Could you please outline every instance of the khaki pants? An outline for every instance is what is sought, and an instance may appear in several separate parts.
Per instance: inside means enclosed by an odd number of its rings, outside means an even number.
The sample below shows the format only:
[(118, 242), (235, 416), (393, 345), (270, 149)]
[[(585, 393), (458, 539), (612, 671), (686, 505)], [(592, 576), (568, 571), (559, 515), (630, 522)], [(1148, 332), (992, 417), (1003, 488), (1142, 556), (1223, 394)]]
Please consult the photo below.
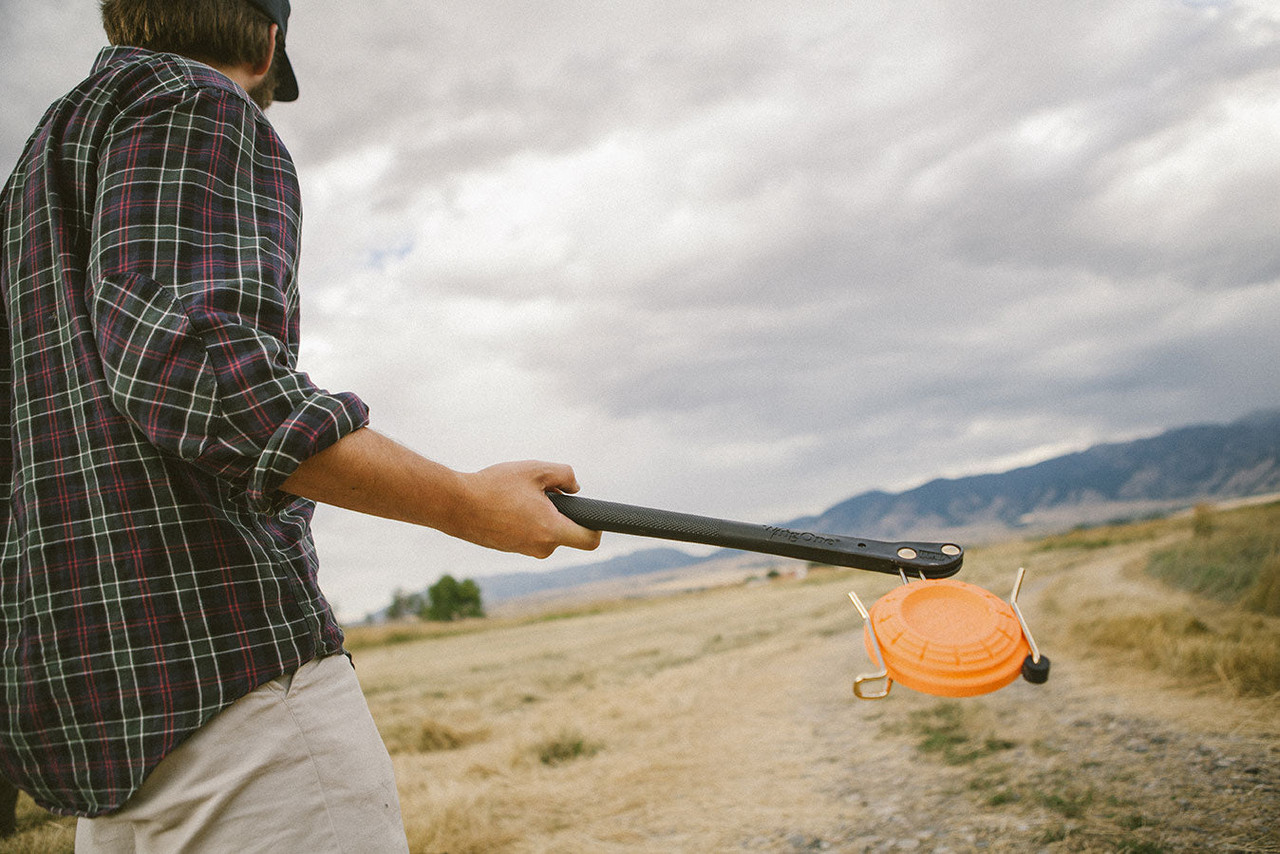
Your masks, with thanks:
[(302, 854), (408, 852), (390, 758), (378, 734), (348, 658), (340, 655), (310, 662), (291, 675), (267, 683), (229, 707), (166, 757), (119, 812), (77, 822), (76, 851), (118, 854), (174, 854), (178, 852)]

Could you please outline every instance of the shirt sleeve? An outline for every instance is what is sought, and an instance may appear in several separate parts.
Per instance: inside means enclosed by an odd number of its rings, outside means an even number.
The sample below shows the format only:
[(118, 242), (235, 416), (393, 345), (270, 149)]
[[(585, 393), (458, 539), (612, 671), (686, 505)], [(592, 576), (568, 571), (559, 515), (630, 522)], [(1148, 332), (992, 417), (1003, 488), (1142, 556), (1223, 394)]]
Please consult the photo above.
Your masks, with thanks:
[(264, 117), (236, 92), (194, 87), (126, 110), (115, 122), (99, 161), (97, 199), (89, 268), (89, 315), (113, 405), (157, 447), (229, 482), (245, 493), (253, 507), (268, 513), (279, 506), (278, 486), (306, 459), (368, 422), (368, 410), (354, 394), (329, 394), (297, 369), (298, 316), (296, 274), (300, 212), (299, 189), (290, 157)]

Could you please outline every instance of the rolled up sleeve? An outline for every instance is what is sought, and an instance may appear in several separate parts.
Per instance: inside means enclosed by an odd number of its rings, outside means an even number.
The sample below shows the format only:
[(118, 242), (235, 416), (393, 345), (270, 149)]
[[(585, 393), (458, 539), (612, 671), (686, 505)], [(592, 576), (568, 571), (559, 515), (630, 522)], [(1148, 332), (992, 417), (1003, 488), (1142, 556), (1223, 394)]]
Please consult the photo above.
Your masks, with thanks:
[(275, 512), (294, 498), (278, 492), (280, 484), (291, 475), (304, 460), (335, 443), (344, 436), (368, 424), (368, 410), (360, 399), (350, 393), (331, 394), (319, 392), (296, 409), (271, 437), (259, 458), (250, 480), (247, 492), (253, 506), (263, 512)]

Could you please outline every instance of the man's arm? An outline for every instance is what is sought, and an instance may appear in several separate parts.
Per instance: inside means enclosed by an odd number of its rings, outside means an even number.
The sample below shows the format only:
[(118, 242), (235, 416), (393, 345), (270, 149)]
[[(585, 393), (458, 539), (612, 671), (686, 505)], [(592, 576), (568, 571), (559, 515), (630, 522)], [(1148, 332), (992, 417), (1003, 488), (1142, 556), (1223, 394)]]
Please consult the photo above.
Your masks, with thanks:
[(549, 489), (575, 493), (579, 487), (570, 466), (533, 461), (504, 463), (473, 473), (458, 472), (427, 459), (371, 429), (362, 428), (347, 435), (333, 445), (304, 461), (280, 488), (287, 493), (363, 513), (429, 527), (485, 547), (545, 558), (561, 545), (589, 550), (599, 545), (600, 533), (579, 526), (560, 514), (544, 494)]

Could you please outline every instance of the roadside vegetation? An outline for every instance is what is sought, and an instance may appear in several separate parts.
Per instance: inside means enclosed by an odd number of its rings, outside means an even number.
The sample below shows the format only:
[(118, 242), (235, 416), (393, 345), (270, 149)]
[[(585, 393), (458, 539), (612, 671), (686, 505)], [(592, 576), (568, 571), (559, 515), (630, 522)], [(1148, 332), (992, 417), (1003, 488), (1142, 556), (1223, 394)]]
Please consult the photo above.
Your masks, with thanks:
[(444, 574), (436, 583), (428, 588), (426, 593), (406, 593), (400, 589), (394, 590), (391, 602), (385, 612), (387, 619), (394, 621), (412, 617), (422, 620), (442, 622), (472, 618), (480, 618), (485, 616), (480, 587), (473, 579), (466, 579), (460, 582), (449, 574)]
[(1191, 603), (1150, 612), (1108, 614), (1078, 621), (1076, 629), (1090, 645), (1124, 653), (1151, 668), (1189, 681), (1218, 680), (1238, 697), (1267, 697), (1280, 691), (1280, 581), (1280, 502), (1220, 512), (1205, 504), (1195, 508), (1191, 518), (1164, 522), (1165, 530), (1182, 532), (1175, 543), (1154, 549), (1145, 560), (1144, 572), (1174, 588), (1196, 594)]
[(1173, 546), (1154, 551), (1148, 563), (1148, 573), (1170, 585), (1257, 613), (1280, 617), (1280, 502), (1221, 513), (1206, 504), (1194, 509), (1191, 537)]

